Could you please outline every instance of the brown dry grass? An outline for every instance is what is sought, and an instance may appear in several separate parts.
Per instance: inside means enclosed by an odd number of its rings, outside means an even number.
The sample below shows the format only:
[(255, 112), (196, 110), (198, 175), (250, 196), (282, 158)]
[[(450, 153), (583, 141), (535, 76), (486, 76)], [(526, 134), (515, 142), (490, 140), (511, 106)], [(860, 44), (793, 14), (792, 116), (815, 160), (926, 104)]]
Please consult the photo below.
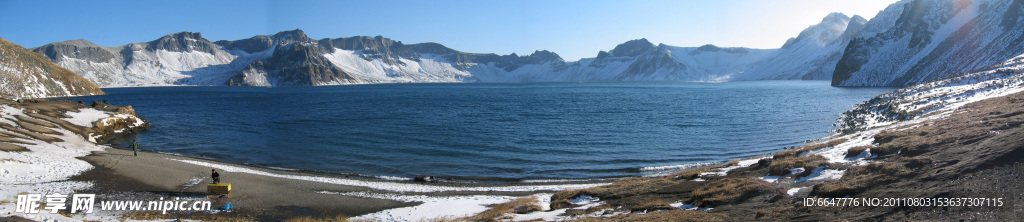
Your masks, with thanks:
[(773, 159), (779, 159), (787, 157), (793, 157), (798, 156), (803, 153), (812, 151), (823, 148), (830, 147), (846, 142), (848, 139), (842, 138), (844, 139), (837, 139), (831, 140), (827, 142), (806, 145), (798, 148), (785, 150), (778, 152), (773, 155)]
[(737, 158), (729, 161), (723, 165), (697, 168), (684, 171), (669, 175), (668, 178), (675, 180), (692, 180), (701, 177), (702, 173), (713, 171), (714, 169), (724, 167), (734, 166), (738, 165), (741, 160)]
[(862, 166), (854, 167), (850, 168), (844, 176), (838, 180), (827, 182), (813, 186), (812, 194), (824, 197), (837, 197), (852, 196), (880, 183), (888, 183), (911, 175), (913, 173), (905, 167), (903, 163), (894, 161), (886, 161), (882, 162), (877, 162)]
[(924, 156), (917, 156), (915, 157), (906, 158), (906, 157), (900, 159), (904, 162), (904, 166), (908, 168), (917, 168), (926, 166), (931, 165), (934, 161), (935, 160), (930, 157)]
[(726, 167), (730, 166), (734, 166), (738, 165), (741, 160), (738, 158), (731, 160), (725, 164)]
[(828, 164), (827, 158), (819, 155), (806, 155), (808, 156), (796, 157), (787, 157), (779, 159), (773, 159), (769, 166), (769, 175), (775, 175), (779, 176), (789, 174), (793, 168), (802, 168), (806, 171), (796, 176), (805, 176), (810, 174), (812, 170), (820, 166)]
[(570, 221), (584, 222), (599, 221), (620, 221), (627, 222), (640, 221), (644, 222), (651, 221), (665, 221), (688, 222), (706, 222), (729, 221), (730, 217), (724, 214), (716, 213), (712, 213), (701, 211), (693, 211), (673, 210), (671, 211), (661, 211), (644, 214), (629, 214), (621, 215), (609, 218), (593, 218), (591, 217), (579, 218)]
[(351, 219), (347, 217), (342, 215), (337, 215), (339, 216), (316, 218), (307, 216), (291, 218), (284, 220), (284, 222), (372, 222), (376, 220), (364, 219)]
[(708, 167), (703, 167), (701, 168), (693, 169), (673, 174), (669, 176), (671, 178), (675, 180), (692, 180), (697, 178), (700, 177), (700, 174), (711, 171), (714, 168)]
[(29, 151), (28, 149), (22, 146), (5, 142), (0, 142), (0, 151), (15, 152), (22, 152)]
[(738, 178), (727, 178), (706, 183), (704, 186), (692, 191), (690, 202), (700, 207), (706, 207), (734, 203), (747, 199), (751, 197), (765, 194), (770, 195), (776, 195), (783, 193), (782, 189), (772, 184), (754, 177), (742, 177)]
[(755, 214), (755, 218), (761, 219), (764, 218), (772, 218), (777, 216), (786, 211), (790, 211), (794, 208), (792, 207), (781, 208), (779, 207), (774, 207), (770, 208), (762, 209), (757, 209)]
[(614, 209), (610, 206), (606, 204), (602, 204), (597, 206), (596, 206), (585, 209), (569, 209), (562, 215), (569, 216), (573, 216), (591, 214), (597, 212), (602, 212), (607, 210), (611, 210)]
[(604, 199), (615, 199), (640, 195), (650, 193), (667, 186), (676, 184), (676, 182), (666, 177), (657, 177), (655, 178), (628, 178), (617, 181), (609, 185), (578, 190), (570, 190), (557, 192), (551, 197), (552, 203), (550, 208), (555, 209), (565, 208), (564, 205), (558, 204), (561, 200), (565, 200), (577, 197), (581, 195), (587, 195)]
[(532, 212), (541, 210), (538, 200), (534, 197), (525, 197), (492, 206), (488, 210), (466, 218), (463, 220), (472, 221), (500, 221), (505, 214), (513, 213), (520, 214)]
[(874, 149), (874, 147), (869, 145), (865, 145), (867, 146), (860, 146), (849, 148), (847, 154), (844, 156), (847, 158), (855, 157), (858, 156), (865, 151), (869, 149)]
[(660, 200), (656, 200), (654, 201), (646, 202), (630, 207), (631, 211), (651, 211), (668, 210), (672, 210), (677, 208), (672, 207), (668, 202)]

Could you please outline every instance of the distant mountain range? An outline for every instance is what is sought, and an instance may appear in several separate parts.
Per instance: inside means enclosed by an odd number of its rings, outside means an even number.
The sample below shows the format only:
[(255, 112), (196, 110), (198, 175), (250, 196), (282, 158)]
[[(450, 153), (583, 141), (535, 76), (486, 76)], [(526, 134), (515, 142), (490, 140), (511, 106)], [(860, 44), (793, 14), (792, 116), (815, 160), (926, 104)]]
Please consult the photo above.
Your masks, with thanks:
[(104, 94), (98, 86), (76, 74), (55, 64), (46, 58), (25, 48), (0, 38), (0, 98), (11, 99), (58, 97), (93, 95)]
[(645, 39), (632, 40), (598, 53), (596, 57), (567, 62), (555, 53), (542, 50), (525, 56), (462, 52), (437, 43), (407, 44), (379, 36), (313, 39), (296, 30), (232, 41), (209, 41), (198, 33), (186, 32), (174, 33), (149, 42), (110, 47), (99, 46), (82, 39), (48, 44), (31, 50), (103, 87), (182, 85), (291, 86), (417, 82), (535, 82), (558, 81), (721, 81), (785, 79), (830, 80), (836, 86), (905, 86), (985, 67), (1024, 53), (1022, 0), (904, 0), (890, 6), (868, 22), (860, 16), (851, 17), (838, 13), (829, 14), (820, 23), (809, 27), (777, 49), (730, 48), (707, 45), (696, 47), (679, 47), (652, 43)]

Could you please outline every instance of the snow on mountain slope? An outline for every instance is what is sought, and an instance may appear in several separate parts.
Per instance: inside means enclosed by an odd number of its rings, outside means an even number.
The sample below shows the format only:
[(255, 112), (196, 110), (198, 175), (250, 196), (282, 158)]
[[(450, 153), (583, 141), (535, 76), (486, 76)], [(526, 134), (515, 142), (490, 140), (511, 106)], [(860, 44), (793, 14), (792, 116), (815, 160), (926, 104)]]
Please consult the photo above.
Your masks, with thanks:
[(357, 78), (369, 83), (392, 83), (415, 82), (462, 82), (471, 79), (472, 75), (468, 72), (458, 69), (450, 62), (445, 60), (439, 56), (431, 54), (420, 54), (419, 61), (415, 61), (403, 58), (399, 59), (400, 63), (396, 64), (388, 64), (384, 59), (374, 59), (367, 61), (363, 58), (361, 49), (355, 51), (340, 49), (336, 49), (334, 53), (324, 55), (334, 65)]
[(985, 0), (965, 1), (943, 0), (905, 0), (890, 6), (866, 24), (865, 30), (848, 45), (842, 58), (837, 64), (833, 79), (833, 85), (846, 86), (903, 86), (940, 79), (949, 74), (968, 72), (1014, 57), (1024, 52), (1024, 24), (1023, 19), (1024, 1), (1014, 0)]
[(750, 69), (752, 65), (762, 62), (765, 59), (776, 55), (778, 50), (774, 49), (727, 48), (721, 48), (711, 45), (707, 45), (696, 48), (688, 47), (670, 47), (672, 57), (686, 66), (690, 72), (691, 77), (679, 80), (716, 81), (726, 79)]
[(56, 97), (97, 95), (104, 94), (98, 86), (76, 74), (55, 64), (42, 56), (29, 50), (0, 38), (0, 98), (11, 99)]
[(675, 47), (662, 44), (656, 46), (645, 39), (638, 39), (621, 44), (609, 52), (599, 53), (598, 57), (581, 59), (580, 61), (567, 63), (556, 61), (525, 65), (513, 70), (501, 69), (490, 63), (473, 65), (468, 71), (482, 82), (540, 82), (563, 81), (720, 81), (735, 73), (739, 73), (766, 57), (774, 54), (774, 50), (739, 48), (721, 48), (711, 45), (699, 47)]
[[(48, 44), (32, 50), (48, 57), (59, 65), (73, 71), (103, 87), (147, 86), (166, 85), (221, 85), (226, 78), (223, 73), (233, 73), (245, 66), (245, 61), (254, 59), (252, 55), (236, 50), (226, 51), (201, 37), (199, 33), (182, 32), (168, 35), (149, 43), (136, 43), (115, 47), (101, 47), (84, 40), (75, 40)], [(244, 55), (251, 58), (239, 58)]]
[(961, 106), (972, 102), (1011, 94), (1024, 91), (1024, 53), (1013, 58), (976, 71), (951, 75), (939, 80), (915, 85), (878, 96), (857, 106), (852, 110), (845, 112), (839, 120), (840, 126), (838, 130), (842, 132), (852, 132), (905, 120), (909, 120), (925, 116), (933, 118), (940, 118), (951, 113)]
[(837, 13), (829, 14), (818, 24), (810, 26), (779, 49), (726, 48), (709, 45), (698, 47), (678, 47), (661, 44), (655, 45), (644, 39), (628, 41), (607, 52), (602, 51), (595, 57), (567, 63), (555, 53), (541, 50), (526, 56), (460, 52), (436, 43), (407, 44), (379, 36), (374, 37), (362, 36), (314, 40), (299, 30), (284, 31), (270, 36), (262, 35), (240, 40), (210, 42), (197, 33), (175, 33), (150, 42), (113, 47), (101, 47), (83, 40), (77, 40), (48, 44), (33, 50), (105, 87), (168, 85), (208, 85), (287, 86), (419, 82), (537, 82), (560, 81), (710, 81), (784, 79), (833, 79), (833, 84), (846, 86), (901, 85), (937, 79), (948, 73), (966, 72), (1020, 54), (1024, 49), (1023, 3), (1019, 0), (979, 0), (975, 2), (947, 0), (905, 0), (891, 5), (867, 23), (858, 16), (850, 17)]
[(778, 54), (756, 65), (740, 75), (735, 76), (732, 80), (796, 79), (811, 80), (826, 80), (831, 79), (835, 66), (853, 35), (859, 32), (867, 20), (855, 14), (852, 18), (842, 13), (832, 13), (827, 16), (819, 23), (811, 26), (804, 30), (795, 38), (790, 39), (779, 50)]

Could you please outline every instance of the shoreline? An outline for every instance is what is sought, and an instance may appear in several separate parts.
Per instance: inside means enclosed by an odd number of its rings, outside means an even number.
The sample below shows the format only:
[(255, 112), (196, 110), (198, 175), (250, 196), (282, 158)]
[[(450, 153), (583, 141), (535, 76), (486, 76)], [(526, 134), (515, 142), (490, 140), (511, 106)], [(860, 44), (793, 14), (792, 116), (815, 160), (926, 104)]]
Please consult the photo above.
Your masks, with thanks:
[[(492, 186), (527, 185), (560, 184), (580, 184), (613, 182), (618, 180), (636, 177), (656, 176), (662, 174), (643, 175), (589, 178), (511, 178), (489, 177), (457, 176), (435, 176), (435, 181), (421, 184), (440, 184)], [(414, 177), (393, 176), (385, 175), (373, 175), (358, 173), (335, 172), (320, 170), (256, 165), (215, 159), (207, 157), (160, 151), (144, 150), (139, 149), (139, 152), (158, 154), (223, 164), (237, 165), (244, 167), (286, 172), (290, 172), (327, 177), (343, 177), (347, 179), (356, 179), (372, 181), (399, 182), (414, 182)], [(669, 171), (677, 171), (681, 169), (691, 169), (725, 163), (726, 161), (710, 162), (663, 166), (642, 167), (636, 170), (641, 171), (647, 171), (665, 173)], [(126, 151), (131, 151), (130, 149), (112, 146), (115, 144), (101, 144), (111, 149)], [(767, 156), (769, 153), (760, 155), (743, 157), (738, 159), (747, 159)]]
[[(605, 185), (610, 183), (580, 182), (533, 183), (490, 184), (484, 183), (433, 182), (428, 183), (344, 177), (304, 172), (271, 169), (190, 157), (150, 152), (140, 152), (140, 156), (132, 156), (132, 151), (113, 148), (107, 148), (79, 158), (96, 167), (70, 180), (95, 183), (98, 191), (102, 192), (120, 191), (140, 193), (136, 196), (179, 196), (205, 196), (205, 184), (210, 181), (209, 170), (215, 167), (221, 174), (222, 182), (232, 183), (233, 189), (229, 200), (241, 216), (278, 220), (299, 217), (332, 218), (338, 216), (352, 217), (399, 209), (414, 208), (430, 201), (440, 202), (484, 195), (494, 199), (503, 201), (525, 196)], [(479, 212), (461, 212), (456, 210), (447, 215), (430, 215), (435, 216), (466, 216)], [(496, 202), (489, 203), (485, 200), (480, 200), (479, 209)]]
[[(353, 198), (336, 195), (318, 195), (316, 191), (327, 190), (350, 192), (366, 191), (370, 189), (351, 187), (331, 187), (312, 182), (262, 177), (253, 175), (219, 170), (222, 176), (222, 182), (234, 184), (229, 200), (236, 209), (246, 215), (256, 215), (257, 217), (286, 218), (298, 216), (330, 216), (343, 215), (352, 216), (375, 212), (386, 209), (411, 206), (410, 204), (378, 199)], [(71, 179), (72, 180), (95, 183), (100, 192), (154, 193), (163, 196), (174, 196), (187, 195), (206, 196), (206, 189), (204, 185), (210, 182), (208, 167), (190, 164), (173, 160), (190, 158), (149, 152), (140, 152), (140, 156), (133, 156), (131, 151), (109, 148), (79, 158), (97, 167)], [(292, 213), (305, 210), (312, 213), (300, 214)], [(274, 173), (286, 173), (281, 170)]]

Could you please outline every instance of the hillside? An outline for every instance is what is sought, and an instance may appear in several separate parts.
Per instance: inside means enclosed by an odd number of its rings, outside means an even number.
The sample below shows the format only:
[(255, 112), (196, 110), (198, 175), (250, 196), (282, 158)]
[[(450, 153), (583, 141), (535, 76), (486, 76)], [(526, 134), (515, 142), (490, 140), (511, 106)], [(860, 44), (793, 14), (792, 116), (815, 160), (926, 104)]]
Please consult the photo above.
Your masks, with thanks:
[(10, 99), (59, 97), (93, 95), (99, 95), (103, 93), (98, 86), (73, 72), (55, 64), (43, 56), (0, 38), (0, 97)]
[(940, 79), (953, 74), (971, 72), (1014, 57), (1024, 52), (1024, 12), (1024, 0), (988, 0), (966, 1), (931, 0), (904, 0), (890, 6), (866, 23), (864, 28), (849, 44), (836, 66), (832, 84), (836, 86), (907, 86)]

